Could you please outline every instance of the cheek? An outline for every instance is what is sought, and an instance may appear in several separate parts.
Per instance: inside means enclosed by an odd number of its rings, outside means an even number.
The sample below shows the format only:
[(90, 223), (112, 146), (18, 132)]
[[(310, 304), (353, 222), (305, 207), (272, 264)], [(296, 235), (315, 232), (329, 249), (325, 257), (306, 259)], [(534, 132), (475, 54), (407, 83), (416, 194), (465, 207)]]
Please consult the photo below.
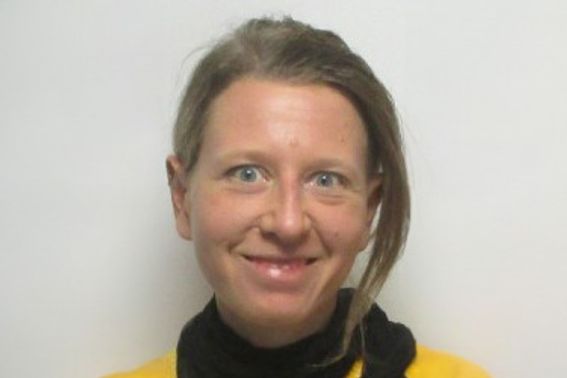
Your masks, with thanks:
[(342, 254), (349, 254), (356, 255), (364, 246), (368, 233), (368, 229), (365, 214), (360, 206), (353, 206), (339, 212), (333, 211), (328, 212), (321, 217), (325, 221), (320, 225), (326, 229), (320, 234), (324, 235), (325, 242), (335, 250), (340, 248), (339, 252)]
[(223, 216), (224, 210), (220, 198), (213, 196), (206, 196), (196, 195), (192, 201), (193, 205), (190, 212), (191, 225), (194, 232), (195, 242), (202, 239), (207, 240), (218, 234), (218, 231), (221, 231), (230, 225), (229, 218)]
[(221, 197), (212, 195), (198, 195), (201, 193), (195, 193), (192, 200), (193, 204), (190, 215), (193, 238), (193, 244), (197, 259), (201, 270), (208, 282), (215, 290), (224, 285), (225, 278), (227, 274), (228, 265), (224, 261), (229, 249), (230, 244), (234, 237), (236, 226), (233, 216), (229, 216), (230, 208)]
[(253, 216), (250, 211), (247, 211), (247, 207), (242, 205), (242, 201), (236, 201), (225, 193), (212, 191), (204, 191), (196, 192), (192, 200), (194, 205), (190, 214), (195, 246), (198, 253), (203, 254), (209, 254), (220, 248), (228, 248), (238, 242), (243, 236), (246, 230), (252, 224)]

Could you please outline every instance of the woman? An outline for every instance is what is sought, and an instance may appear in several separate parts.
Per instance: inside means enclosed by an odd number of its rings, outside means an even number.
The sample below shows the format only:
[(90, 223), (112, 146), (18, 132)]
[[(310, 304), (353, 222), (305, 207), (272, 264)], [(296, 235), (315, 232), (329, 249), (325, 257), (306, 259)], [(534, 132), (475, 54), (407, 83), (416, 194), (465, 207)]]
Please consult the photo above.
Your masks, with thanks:
[[(181, 334), (176, 351), (122, 377), (486, 377), (481, 370), (468, 362), (418, 346), (406, 326), (390, 322), (373, 301), (403, 247), (408, 229), (410, 202), (403, 152), (395, 109), (388, 93), (369, 68), (337, 35), (288, 19), (257, 19), (247, 22), (212, 48), (196, 67), (182, 100), (174, 132), (174, 154), (166, 160), (178, 235), (193, 242), (201, 269), (216, 294), (204, 310), (188, 323)], [(370, 257), (357, 289), (341, 289), (357, 255), (371, 242)]]

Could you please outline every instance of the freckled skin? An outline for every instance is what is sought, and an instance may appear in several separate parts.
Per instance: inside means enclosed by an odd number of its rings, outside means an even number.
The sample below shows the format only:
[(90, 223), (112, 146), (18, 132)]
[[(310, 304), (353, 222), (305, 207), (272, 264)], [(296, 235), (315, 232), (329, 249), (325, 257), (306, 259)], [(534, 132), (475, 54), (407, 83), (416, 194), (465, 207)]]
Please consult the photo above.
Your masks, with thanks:
[[(376, 210), (379, 181), (366, 175), (367, 137), (361, 118), (347, 98), (333, 88), (317, 85), (293, 85), (282, 82), (252, 79), (241, 79), (232, 84), (213, 102), (198, 161), (186, 185), (188, 191), (172, 193), (177, 211), (176, 222), (180, 235), (193, 241), (201, 269), (214, 290), (221, 318), (231, 327), (255, 345), (273, 347), (287, 344), (307, 336), (323, 328), (335, 308), (337, 292), (349, 273), (358, 252), (366, 247), (371, 222)], [(311, 258), (316, 261), (282, 284), (256, 273), (252, 265), (245, 257), (251, 255), (267, 255), (280, 258)], [(286, 270), (269, 269), (274, 278), (286, 277)], [(178, 162), (171, 156), (168, 163), (175, 168)], [(250, 167), (244, 177), (239, 167)]]

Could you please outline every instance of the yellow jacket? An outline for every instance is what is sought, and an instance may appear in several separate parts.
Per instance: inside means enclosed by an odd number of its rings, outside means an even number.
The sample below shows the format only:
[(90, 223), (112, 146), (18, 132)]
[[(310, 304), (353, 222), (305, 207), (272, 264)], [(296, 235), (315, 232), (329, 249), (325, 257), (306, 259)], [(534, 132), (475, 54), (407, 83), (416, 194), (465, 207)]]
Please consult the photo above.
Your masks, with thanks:
[[(418, 345), (416, 357), (406, 371), (406, 378), (489, 378), (490, 376), (479, 367), (465, 360), (455, 356), (434, 350)], [(105, 378), (176, 378), (176, 358), (175, 351), (171, 351), (165, 356), (147, 363), (141, 367), (131, 372), (111, 375)], [(360, 359), (353, 366), (348, 374), (345, 378), (359, 378), (361, 374), (363, 365)]]

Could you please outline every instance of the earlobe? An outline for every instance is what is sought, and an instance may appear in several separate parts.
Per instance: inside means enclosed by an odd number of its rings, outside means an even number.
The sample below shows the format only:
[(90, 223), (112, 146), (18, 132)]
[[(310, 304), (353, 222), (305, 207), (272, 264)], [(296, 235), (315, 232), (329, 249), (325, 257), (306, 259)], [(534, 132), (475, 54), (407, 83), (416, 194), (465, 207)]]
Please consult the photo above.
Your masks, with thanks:
[(188, 186), (184, 166), (181, 160), (175, 155), (169, 155), (166, 160), (166, 164), (167, 174), (175, 220), (178, 234), (183, 238), (188, 240), (192, 239), (190, 223), (189, 209)]

